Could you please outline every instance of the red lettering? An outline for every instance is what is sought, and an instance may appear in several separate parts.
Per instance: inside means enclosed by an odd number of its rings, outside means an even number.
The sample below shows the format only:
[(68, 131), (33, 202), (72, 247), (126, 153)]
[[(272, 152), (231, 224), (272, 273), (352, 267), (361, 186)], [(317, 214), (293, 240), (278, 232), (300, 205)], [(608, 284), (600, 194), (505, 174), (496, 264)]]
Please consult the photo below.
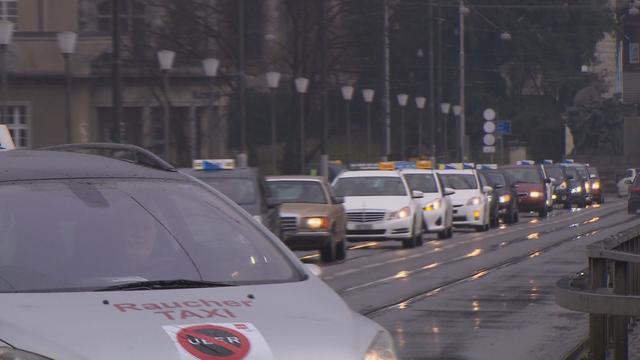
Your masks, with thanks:
[(252, 300), (243, 300), (242, 302), (245, 306), (250, 307), (252, 306)]
[(191, 311), (185, 310), (181, 310), (180, 315), (181, 313), (181, 319), (185, 319), (194, 317), (199, 318), (203, 318), (203, 316), (201, 316)]
[(161, 314), (165, 315), (165, 317), (169, 320), (174, 320), (174, 318), (171, 314), (175, 311), (156, 311), (155, 314)]
[(222, 311), (226, 312), (229, 316), (230, 317), (234, 318), (236, 317), (232, 311), (228, 310), (227, 311), (226, 309)]
[(224, 304), (224, 305), (228, 306), (233, 307), (241, 306), (241, 304), (236, 301), (230, 301), (228, 300), (223, 302)]
[(199, 301), (205, 306), (215, 306), (220, 307), (224, 306), (219, 302), (217, 301), (213, 301), (200, 299)]
[(135, 310), (139, 311), (143, 309), (138, 308), (136, 304), (126, 303), (122, 303), (124, 304), (114, 304), (114, 307), (118, 309), (118, 310), (122, 312), (126, 312), (128, 310)]
[(150, 304), (143, 304), (142, 307), (146, 310), (162, 310), (162, 306), (161, 308), (158, 304), (152, 303), (148, 303)]
[(202, 305), (199, 302), (195, 301), (187, 301), (183, 302), (183, 305), (189, 307), (199, 307)]
[(163, 302), (163, 303), (160, 304), (165, 308), (171, 309), (174, 308), (180, 308), (182, 307), (180, 303), (176, 302), (175, 302), (168, 304)]
[(225, 315), (218, 313), (223, 310), (217, 309), (209, 310), (203, 309), (199, 310), (205, 315), (204, 317), (210, 318), (214, 317), (218, 317), (227, 318)]

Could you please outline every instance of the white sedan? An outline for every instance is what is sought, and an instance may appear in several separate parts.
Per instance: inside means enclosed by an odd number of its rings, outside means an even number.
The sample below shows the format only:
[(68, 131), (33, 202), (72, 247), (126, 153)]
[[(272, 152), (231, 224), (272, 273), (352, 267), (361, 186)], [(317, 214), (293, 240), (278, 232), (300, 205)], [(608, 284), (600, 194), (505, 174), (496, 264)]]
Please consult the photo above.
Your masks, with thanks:
[(493, 190), (490, 186), (481, 186), (477, 175), (476, 170), (466, 169), (464, 170), (436, 170), (445, 186), (455, 192), (451, 197), (453, 205), (453, 225), (457, 227), (471, 227), (478, 231), (487, 231), (490, 227), (489, 201), (488, 196)]
[(437, 233), (440, 239), (447, 239), (452, 237), (453, 233), (453, 211), (450, 196), (456, 193), (452, 190), (444, 187), (438, 175), (432, 170), (410, 169), (405, 169), (400, 171), (404, 177), (412, 190), (421, 191), (424, 196), (420, 201), (422, 209), (425, 231), (431, 233)]
[(422, 237), (423, 233), (421, 207), (419, 200), (424, 196), (421, 191), (411, 191), (404, 178), (396, 171), (364, 170), (366, 171), (348, 171), (341, 174), (335, 179), (333, 184), (335, 195), (345, 197), (344, 205), (347, 215), (347, 239), (351, 241), (368, 240), (380, 241), (389, 240), (397, 240), (402, 241), (404, 247), (409, 248), (422, 245)]
[(617, 192), (619, 197), (625, 197), (629, 195), (629, 187), (633, 182), (638, 173), (638, 169), (634, 168), (630, 168), (625, 171), (624, 177), (619, 180), (617, 184)]

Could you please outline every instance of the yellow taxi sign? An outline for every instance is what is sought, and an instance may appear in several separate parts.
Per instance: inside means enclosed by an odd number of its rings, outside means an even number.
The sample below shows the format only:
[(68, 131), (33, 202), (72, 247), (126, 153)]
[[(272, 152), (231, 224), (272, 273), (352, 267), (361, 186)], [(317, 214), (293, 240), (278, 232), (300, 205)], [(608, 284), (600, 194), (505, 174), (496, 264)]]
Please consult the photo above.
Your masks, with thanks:
[(379, 165), (379, 170), (395, 170), (395, 163), (393, 162), (380, 162)]
[(433, 169), (433, 165), (432, 161), (428, 160), (418, 160), (420, 161), (416, 161), (416, 169)]

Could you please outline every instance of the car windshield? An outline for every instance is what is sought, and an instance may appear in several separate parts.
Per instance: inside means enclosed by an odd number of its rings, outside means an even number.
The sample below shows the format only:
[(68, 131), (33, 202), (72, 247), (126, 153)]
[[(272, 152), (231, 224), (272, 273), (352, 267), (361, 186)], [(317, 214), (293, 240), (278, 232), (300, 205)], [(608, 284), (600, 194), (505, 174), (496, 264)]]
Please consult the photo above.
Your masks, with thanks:
[(501, 185), (502, 187), (506, 187), (506, 182), (503, 174), (496, 172), (485, 172), (484, 174), (490, 186), (495, 187), (495, 185)]
[(583, 180), (587, 180), (589, 177), (587, 169), (583, 166), (575, 166), (576, 170), (579, 175)]
[(411, 190), (420, 191), (424, 193), (437, 193), (438, 189), (435, 177), (433, 174), (404, 174), (405, 178)]
[(321, 184), (316, 181), (293, 181), (269, 180), (267, 183), (271, 193), (274, 198), (283, 203), (303, 203), (326, 204), (327, 200), (326, 196)]
[(250, 179), (242, 178), (201, 178), (201, 180), (210, 185), (238, 204), (241, 205), (255, 204), (257, 200), (256, 192), (254, 184)]
[(440, 174), (440, 177), (445, 187), (450, 188), (456, 190), (461, 190), (478, 189), (478, 184), (475, 176), (471, 174)]
[(212, 281), (234, 284), (257, 284), (300, 280), (301, 276), (283, 254), (261, 230), (217, 196), (198, 185), (179, 182), (100, 180), (22, 182), (0, 185), (0, 247), (0, 292), (75, 290), (98, 288), (134, 281), (183, 279)]
[(531, 183), (538, 184), (542, 183), (542, 178), (538, 170), (534, 168), (524, 167), (516, 167), (512, 168), (507, 168), (503, 170), (510, 175), (515, 183)]
[(379, 177), (373, 176), (371, 177), (363, 176), (357, 177), (346, 177), (338, 178), (334, 186), (334, 191), (337, 196), (345, 197), (354, 196), (406, 196), (407, 192), (406, 188), (400, 177), (385, 176)]
[(557, 181), (562, 181), (565, 177), (563, 172), (561, 168), (556, 166), (552, 166), (550, 167), (545, 167), (545, 170), (549, 178), (553, 178)]
[(593, 167), (589, 167), (588, 170), (590, 177), (595, 178), (595, 177), (599, 177), (599, 174), (597, 168)]

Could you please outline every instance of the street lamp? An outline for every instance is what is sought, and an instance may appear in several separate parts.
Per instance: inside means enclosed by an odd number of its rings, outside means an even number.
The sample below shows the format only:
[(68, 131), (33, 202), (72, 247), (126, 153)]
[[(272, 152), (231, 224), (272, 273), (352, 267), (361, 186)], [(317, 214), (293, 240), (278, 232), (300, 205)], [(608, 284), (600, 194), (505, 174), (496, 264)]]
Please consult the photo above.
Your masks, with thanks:
[(401, 150), (400, 152), (402, 160), (406, 160), (405, 128), (405, 108), (408, 102), (409, 95), (405, 94), (398, 94), (397, 97), (398, 105), (400, 106), (401, 116)]
[[(453, 113), (456, 119), (456, 130), (460, 132), (460, 118), (462, 110), (462, 107), (459, 105), (453, 105), (452, 107)], [(462, 145), (459, 141), (456, 147), (457, 155), (457, 157), (460, 162), (464, 162), (464, 160), (462, 155), (463, 147)], [(459, 140), (463, 140), (463, 138), (461, 139), (457, 139)]]
[(279, 72), (272, 71), (266, 73), (267, 86), (268, 86), (270, 92), (271, 106), (271, 158), (272, 170), (277, 174), (277, 145), (276, 122), (276, 89), (278, 88), (281, 76)]
[(451, 104), (446, 102), (444, 102), (440, 104), (441, 112), (443, 115), (444, 120), (443, 123), (444, 123), (443, 130), (443, 162), (447, 162), (448, 148), (448, 116), (450, 112), (451, 108)]
[(367, 135), (367, 161), (370, 161), (371, 157), (371, 104), (374, 98), (375, 90), (371, 89), (363, 89), (362, 93), (364, 100), (367, 105), (366, 107)]
[(353, 97), (354, 91), (354, 87), (352, 86), (346, 85), (341, 87), (342, 98), (345, 100), (346, 108), (345, 106), (346, 114), (346, 162), (349, 166), (351, 164), (350, 160), (351, 152), (351, 126), (350, 107), (350, 103)]
[(294, 80), (295, 84), (296, 90), (299, 94), (299, 124), (300, 158), (300, 168), (301, 174), (305, 174), (305, 141), (304, 118), (304, 95), (307, 91), (309, 79), (303, 77), (299, 77)]
[(426, 97), (420, 96), (415, 98), (416, 107), (418, 108), (418, 158), (420, 159), (422, 155), (422, 147), (423, 125), (423, 121), (424, 109), (426, 105)]
[(170, 145), (169, 143), (170, 139), (169, 135), (170, 123), (170, 113), (169, 100), (170, 96), (169, 91), (169, 73), (172, 68), (175, 57), (175, 52), (168, 50), (159, 50), (157, 54), (160, 69), (163, 76), (163, 90), (165, 94), (165, 100), (163, 108), (163, 117), (164, 139), (164, 154), (165, 160), (170, 161)]
[(8, 94), (7, 69), (7, 55), (8, 47), (12, 41), (12, 37), (14, 29), (14, 23), (7, 21), (0, 21), (0, 45), (1, 59), (2, 95), (1, 108), (2, 106), (0, 122), (3, 124), (7, 122), (7, 98)]
[(72, 54), (74, 53), (77, 41), (77, 33), (69, 31), (65, 31), (57, 34), (57, 38), (60, 50), (64, 59), (65, 67), (66, 88), (65, 89), (65, 110), (66, 142), (68, 143), (72, 142), (72, 133), (71, 129), (72, 125), (71, 104), (71, 75), (70, 62)]
[[(213, 114), (212, 114), (215, 104), (215, 91), (214, 80), (217, 75), (219, 69), (220, 63), (219, 59), (213, 58), (207, 58), (202, 61), (202, 67), (204, 71), (205, 75), (209, 81), (207, 81), (209, 87), (210, 97), (209, 103), (207, 109), (209, 116), (208, 123), (209, 123), (208, 127), (211, 129), (212, 126), (211, 121)], [(200, 126), (196, 126), (196, 145), (197, 151), (195, 156), (200, 156), (201, 150), (201, 141)], [(209, 151), (213, 148), (209, 142), (209, 145)], [(211, 141), (210, 135), (208, 140)], [(209, 134), (211, 134), (211, 130), (209, 130)]]

